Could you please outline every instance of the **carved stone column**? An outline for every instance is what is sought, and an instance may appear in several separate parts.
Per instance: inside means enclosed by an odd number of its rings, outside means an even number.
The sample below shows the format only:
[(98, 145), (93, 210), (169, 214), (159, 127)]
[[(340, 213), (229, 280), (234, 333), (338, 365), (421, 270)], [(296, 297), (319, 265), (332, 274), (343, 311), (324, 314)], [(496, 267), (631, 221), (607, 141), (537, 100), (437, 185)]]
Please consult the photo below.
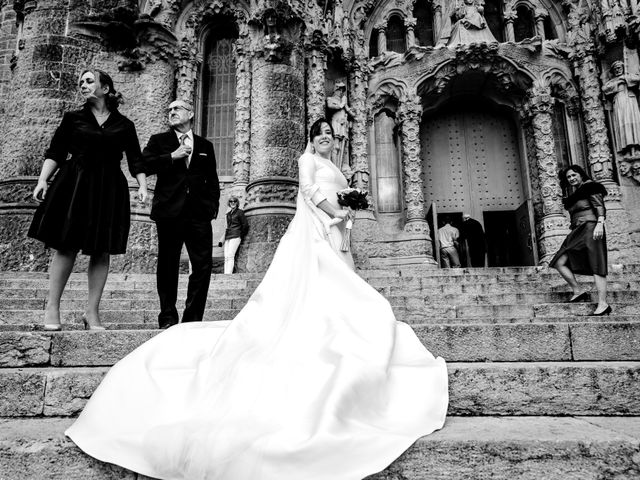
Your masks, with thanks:
[(381, 23), (374, 26), (378, 34), (378, 39), (377, 43), (378, 49), (378, 55), (384, 54), (387, 50), (386, 28), (386, 24)]
[(538, 186), (541, 198), (541, 204), (538, 211), (542, 218), (536, 218), (536, 226), (541, 263), (547, 263), (558, 249), (568, 232), (568, 225), (561, 200), (562, 192), (559, 184), (556, 153), (553, 135), (552, 116), (554, 100), (547, 89), (536, 89), (529, 101), (527, 107), (530, 117), (531, 131), (533, 135), (533, 144), (537, 174)]
[(411, 47), (416, 45), (415, 32), (416, 22), (417, 24), (416, 18), (410, 17), (404, 18), (404, 22), (406, 33), (406, 41), (407, 49), (411, 48)]
[(433, 2), (434, 24), (434, 34), (435, 32), (434, 44), (438, 44), (438, 38), (442, 33), (441, 28), (442, 30), (442, 4)]
[(309, 128), (313, 122), (320, 118), (325, 116), (326, 95), (325, 86), (325, 75), (327, 55), (326, 50), (317, 46), (314, 46), (307, 50), (307, 56), (306, 61), (307, 65), (306, 74), (306, 100), (307, 110), (306, 127)]
[(429, 228), (426, 219), (426, 214), (423, 191), (424, 187), (423, 183), (420, 151), (421, 147), (419, 133), (422, 110), (419, 98), (408, 99), (401, 104), (398, 112), (398, 116), (401, 129), (401, 136), (404, 192), (406, 212), (406, 222), (404, 230), (408, 232), (422, 232), (429, 236)]
[(536, 32), (539, 37), (544, 41), (545, 37), (544, 21), (550, 14), (545, 10), (540, 8), (535, 10)]
[(368, 69), (366, 59), (359, 59), (353, 63), (352, 67), (349, 73), (349, 80), (351, 107), (354, 112), (354, 116), (351, 128), (351, 160), (350, 165), (354, 172), (354, 187), (369, 191), (370, 168), (368, 154), (368, 141), (367, 108), (366, 102), (368, 83)]
[(195, 38), (191, 37), (186, 37), (181, 40), (177, 61), (176, 78), (176, 98), (185, 100), (194, 103), (198, 75), (202, 61), (202, 57), (195, 42)]
[(515, 37), (513, 24), (517, 17), (517, 14), (515, 10), (506, 10), (503, 17), (505, 22), (506, 28), (506, 42), (515, 42)]
[(251, 156), (250, 148), (251, 140), (251, 58), (248, 46), (248, 39), (240, 38), (236, 43), (236, 96), (235, 119), (235, 136), (233, 162), (234, 179), (233, 186), (233, 194), (243, 198), (249, 181)]
[(280, 239), (284, 233), (295, 211), (298, 186), (297, 160), (304, 150), (305, 142), (305, 94), (304, 55), (301, 35), (302, 29), (301, 19), (282, 2), (281, 9), (266, 8), (256, 13), (250, 23), (253, 55), (251, 66), (251, 165), (247, 189), (245, 210), (249, 224), (249, 232), (242, 245), (237, 265), (239, 271), (259, 272), (267, 270)]

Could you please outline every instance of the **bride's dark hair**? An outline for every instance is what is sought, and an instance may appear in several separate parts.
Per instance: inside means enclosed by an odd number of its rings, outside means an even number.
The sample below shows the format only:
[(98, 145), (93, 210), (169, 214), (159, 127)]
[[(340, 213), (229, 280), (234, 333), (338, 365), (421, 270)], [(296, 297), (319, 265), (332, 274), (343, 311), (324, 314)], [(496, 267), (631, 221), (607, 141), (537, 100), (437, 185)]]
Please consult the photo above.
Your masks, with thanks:
[(331, 124), (326, 118), (318, 118), (311, 126), (309, 132), (309, 141), (312, 142), (315, 137), (321, 134), (322, 124), (327, 124), (331, 130), (332, 136), (335, 136), (335, 133)]

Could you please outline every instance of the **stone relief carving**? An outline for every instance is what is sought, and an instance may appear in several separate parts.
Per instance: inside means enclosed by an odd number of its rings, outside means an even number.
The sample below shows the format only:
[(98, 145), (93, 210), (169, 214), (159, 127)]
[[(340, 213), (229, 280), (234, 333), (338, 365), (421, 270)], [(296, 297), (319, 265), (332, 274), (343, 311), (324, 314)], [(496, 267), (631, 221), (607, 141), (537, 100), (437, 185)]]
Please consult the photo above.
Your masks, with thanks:
[(429, 234), (429, 228), (426, 219), (426, 213), (424, 201), (422, 172), (421, 145), (419, 136), (422, 113), (422, 107), (420, 103), (420, 98), (416, 97), (408, 98), (401, 103), (398, 112), (398, 116), (401, 133), (403, 177), (407, 223), (404, 230), (408, 232)]
[(336, 147), (332, 155), (332, 159), (335, 165), (342, 170), (345, 163), (348, 167), (349, 143), (350, 120), (354, 118), (354, 113), (348, 102), (346, 84), (342, 81), (336, 81), (333, 94), (327, 98), (326, 103), (328, 111), (331, 112), (330, 120), (337, 143)]
[(287, 63), (292, 61), (292, 51), (302, 49), (301, 43), (303, 26), (303, 16), (298, 12), (294, 11), (290, 4), (281, 0), (271, 2), (255, 11), (249, 21), (251, 27), (252, 43), (252, 50), (255, 55), (264, 57), (267, 61), (275, 63)]
[(351, 167), (353, 170), (353, 182), (355, 187), (369, 191), (369, 185), (370, 169), (368, 155), (368, 141), (367, 108), (366, 102), (368, 85), (369, 72), (365, 58), (354, 61), (349, 75), (350, 95), (352, 101), (352, 109), (354, 113), (354, 120), (352, 124), (351, 137)]
[(234, 181), (234, 185), (246, 185), (249, 181), (251, 157), (250, 149), (251, 133), (251, 60), (248, 49), (248, 41), (246, 33), (237, 40), (235, 45), (236, 61), (236, 83), (235, 134), (233, 159)]
[(611, 77), (604, 85), (602, 89), (605, 96), (610, 100), (612, 105), (611, 116), (611, 122), (613, 127), (615, 150), (624, 156), (640, 158), (640, 109), (638, 105), (638, 99), (635, 92), (640, 82), (640, 75), (625, 73), (624, 63), (620, 61), (614, 61), (611, 67)]
[(484, 11), (483, 3), (473, 0), (464, 0), (463, 4), (456, 7), (453, 12), (452, 17), (455, 21), (449, 38), (446, 43), (449, 48), (460, 44), (479, 43), (492, 43), (497, 41), (489, 29), (483, 15)]
[(558, 179), (557, 160), (553, 135), (552, 114), (554, 102), (549, 85), (543, 81), (536, 81), (530, 91), (530, 96), (527, 106), (531, 121), (531, 126), (534, 139), (536, 162), (540, 184), (539, 185), (543, 208), (542, 212), (544, 216), (557, 213), (562, 214), (563, 208), (561, 201), (562, 195)]

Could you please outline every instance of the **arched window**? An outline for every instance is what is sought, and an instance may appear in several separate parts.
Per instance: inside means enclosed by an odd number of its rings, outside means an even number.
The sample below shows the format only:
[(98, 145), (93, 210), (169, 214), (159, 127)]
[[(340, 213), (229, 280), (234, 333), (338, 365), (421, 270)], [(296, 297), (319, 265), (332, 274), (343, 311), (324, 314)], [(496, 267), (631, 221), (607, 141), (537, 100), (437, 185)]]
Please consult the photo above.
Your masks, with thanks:
[(558, 38), (555, 27), (552, 21), (550, 16), (544, 17), (544, 21), (543, 26), (544, 24), (545, 39), (548, 40), (556, 39)]
[(377, 29), (373, 29), (370, 39), (369, 46), (369, 57), (372, 58), (378, 56), (379, 52), (378, 51), (378, 34), (379, 36)]
[(534, 16), (532, 11), (524, 5), (521, 5), (516, 8), (517, 17), (514, 23), (514, 31), (515, 41), (517, 42), (534, 37), (536, 33)]
[(413, 12), (413, 15), (416, 20), (415, 34), (418, 45), (423, 46), (434, 46), (433, 18), (433, 14), (431, 6), (426, 0), (418, 0), (415, 4)]
[(376, 115), (374, 120), (375, 134), (376, 174), (377, 198), (378, 211), (381, 213), (389, 213), (401, 211), (400, 191), (400, 166), (397, 134), (395, 128), (395, 120), (388, 110), (384, 110)]
[(504, 42), (504, 37), (503, 14), (501, 4), (501, 0), (486, 0), (484, 6), (484, 17), (491, 32), (498, 42)]
[(387, 27), (387, 50), (399, 53), (404, 53), (406, 50), (406, 40), (404, 24), (403, 20), (399, 16), (395, 15), (389, 19)]
[(223, 176), (233, 176), (232, 164), (235, 135), (236, 77), (236, 71), (234, 51), (234, 40), (237, 36), (236, 32), (230, 27), (217, 26), (212, 28), (205, 44), (202, 81), (203, 85), (203, 97), (201, 115), (203, 136), (213, 143), (217, 162), (218, 175)]

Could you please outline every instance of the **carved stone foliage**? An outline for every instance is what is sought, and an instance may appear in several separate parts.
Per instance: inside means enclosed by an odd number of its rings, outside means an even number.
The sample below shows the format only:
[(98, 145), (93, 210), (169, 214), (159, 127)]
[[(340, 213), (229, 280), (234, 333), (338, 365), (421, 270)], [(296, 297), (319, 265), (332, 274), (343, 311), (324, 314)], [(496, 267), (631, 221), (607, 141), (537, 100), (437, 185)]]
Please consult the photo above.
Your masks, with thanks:
[(176, 98), (183, 99), (193, 103), (197, 78), (202, 62), (202, 56), (199, 52), (198, 46), (195, 39), (185, 37), (181, 40), (179, 49), (176, 73)]
[(425, 220), (426, 214), (424, 202), (422, 172), (422, 162), (420, 152), (421, 145), (419, 136), (422, 111), (419, 97), (407, 98), (399, 107), (398, 116), (401, 127), (403, 162), (403, 178), (405, 198), (407, 226), (404, 230), (418, 231), (428, 233), (428, 226)]
[(146, 5), (142, 13), (149, 15), (153, 20), (162, 25), (169, 30), (174, 28), (177, 17), (180, 10), (181, 2), (180, 0), (150, 0)]
[(366, 100), (367, 96), (368, 80), (369, 73), (366, 66), (366, 62), (363, 58), (362, 60), (354, 63), (349, 74), (350, 95), (354, 117), (351, 130), (351, 167), (354, 172), (353, 180), (356, 187), (369, 191), (369, 185), (370, 169), (368, 155), (368, 139), (367, 108)]
[(531, 130), (533, 134), (537, 171), (538, 171), (539, 187), (542, 203), (542, 213), (545, 217), (550, 214), (562, 214), (563, 208), (561, 201), (562, 194), (558, 179), (557, 158), (555, 150), (555, 143), (553, 133), (552, 115), (554, 103), (550, 88), (546, 82), (536, 82), (531, 90), (527, 108), (531, 123)]
[(439, 95), (445, 91), (453, 79), (468, 72), (481, 72), (492, 78), (497, 89), (509, 93), (521, 95), (530, 87), (532, 81), (529, 75), (519, 69), (512, 63), (498, 54), (498, 43), (491, 44), (481, 44), (461, 45), (457, 46), (455, 59), (443, 64), (435, 73), (420, 84), (418, 91), (420, 96), (432, 94)]
[(233, 162), (234, 180), (234, 184), (239, 185), (246, 185), (249, 181), (251, 157), (250, 147), (251, 135), (251, 59), (246, 46), (246, 39), (241, 38), (236, 41), (235, 51), (236, 55), (236, 84), (235, 133)]
[(307, 127), (319, 118), (324, 117), (326, 100), (325, 83), (326, 55), (323, 51), (315, 48), (307, 52), (306, 91), (307, 119)]
[(556, 98), (561, 99), (570, 114), (576, 114), (579, 107), (579, 97), (577, 89), (573, 82), (563, 73), (557, 71), (553, 71), (548, 73), (543, 77), (546, 84), (549, 86), (551, 95)]
[(173, 58), (175, 53), (176, 39), (172, 33), (162, 24), (158, 23), (148, 15), (140, 15), (135, 2), (118, 0), (104, 2), (90, 1), (81, 8), (72, 9), (70, 18), (69, 31), (77, 36), (88, 38), (101, 44), (102, 48), (118, 52), (126, 59), (119, 63), (119, 69), (125, 71), (132, 71), (141, 70), (151, 62)]
[(284, 0), (272, 0), (268, 2), (259, 2), (259, 5), (252, 14), (248, 23), (251, 29), (251, 42), (254, 55), (265, 58), (268, 62), (291, 64), (296, 55), (302, 52), (303, 14), (295, 6)]

